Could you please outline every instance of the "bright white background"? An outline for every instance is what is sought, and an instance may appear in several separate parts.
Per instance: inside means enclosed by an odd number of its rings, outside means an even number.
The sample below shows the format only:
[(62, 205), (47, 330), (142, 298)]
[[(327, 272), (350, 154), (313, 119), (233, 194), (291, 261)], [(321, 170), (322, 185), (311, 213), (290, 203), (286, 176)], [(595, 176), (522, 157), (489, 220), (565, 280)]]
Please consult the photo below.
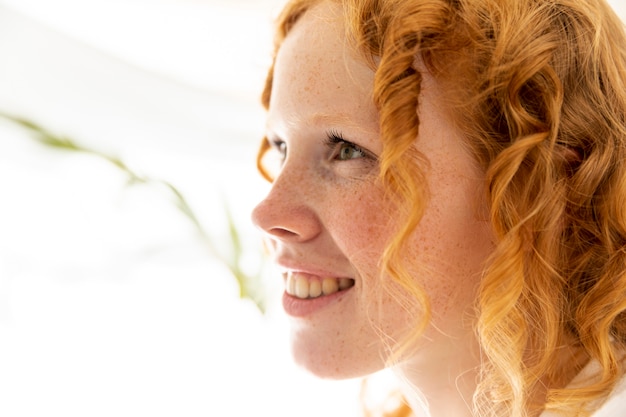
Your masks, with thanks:
[[(43, 148), (10, 124), (0, 122), (0, 416), (287, 416), (356, 416), (359, 381), (318, 381), (291, 364), (284, 321), (279, 307), (277, 278), (268, 269), (264, 275), (270, 298), (268, 312), (262, 316), (250, 301), (241, 301), (229, 272), (211, 257), (191, 226), (159, 189), (125, 186), (125, 177), (105, 162), (86, 155), (72, 155)], [(283, 0), (0, 0), (0, 110), (28, 117), (87, 146), (117, 155), (140, 174), (170, 181), (180, 189), (218, 243), (226, 237), (224, 202), (232, 209), (250, 255), (250, 270), (257, 268), (259, 235), (249, 222), (249, 211), (268, 189), (254, 171), (254, 156), (264, 123), (258, 99), (271, 49), (271, 23)], [(612, 0), (621, 15), (626, 16), (623, 0)]]

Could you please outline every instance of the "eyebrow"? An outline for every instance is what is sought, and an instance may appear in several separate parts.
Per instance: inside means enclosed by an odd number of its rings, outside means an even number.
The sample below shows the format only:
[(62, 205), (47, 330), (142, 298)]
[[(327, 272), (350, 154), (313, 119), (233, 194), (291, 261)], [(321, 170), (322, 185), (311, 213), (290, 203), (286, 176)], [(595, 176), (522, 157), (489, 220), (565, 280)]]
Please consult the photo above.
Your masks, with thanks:
[[(376, 130), (372, 132), (372, 129), (365, 128), (364, 125), (356, 122), (350, 117), (343, 113), (333, 113), (335, 114), (317, 112), (305, 119), (300, 119), (288, 122), (287, 125), (294, 125), (299, 123), (303, 123), (314, 126), (320, 124), (336, 125), (338, 124), (346, 126), (352, 130), (360, 131), (364, 133), (378, 133), (378, 123), (372, 123), (372, 125), (376, 126)], [(271, 120), (267, 120), (266, 129), (270, 131), (269, 127), (272, 125)]]
[(342, 113), (332, 114), (320, 113), (316, 113), (309, 119), (312, 123), (316, 124), (320, 122), (331, 123), (337, 123), (354, 124), (353, 120), (344, 114)]
[[(349, 117), (343, 113), (327, 114), (329, 113), (316, 113), (311, 117), (310, 121), (314, 123), (322, 122), (326, 123), (335, 124), (346, 124), (359, 130), (363, 130), (363, 124), (355, 122), (353, 118)], [(378, 126), (377, 123), (372, 122), (372, 124)]]

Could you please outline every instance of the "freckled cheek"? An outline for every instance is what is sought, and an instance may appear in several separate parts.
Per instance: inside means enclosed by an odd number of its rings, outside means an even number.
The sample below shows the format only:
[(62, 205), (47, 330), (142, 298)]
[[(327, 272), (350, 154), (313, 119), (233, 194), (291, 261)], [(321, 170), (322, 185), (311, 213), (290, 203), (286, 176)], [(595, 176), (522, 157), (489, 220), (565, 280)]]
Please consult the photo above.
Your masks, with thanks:
[(334, 213), (330, 216), (329, 229), (339, 246), (352, 261), (362, 263), (364, 259), (374, 264), (378, 264), (378, 260), (381, 256), (390, 235), (390, 228), (391, 208), (383, 201), (382, 192), (367, 186), (365, 189), (358, 192), (349, 193), (336, 201)]
[(444, 210), (437, 212), (428, 209), (416, 232), (410, 248), (410, 258), (416, 260), (413, 274), (419, 281), (429, 297), (435, 320), (445, 317), (455, 317), (465, 312), (473, 305), (485, 258), (490, 252), (482, 249), (482, 237), (484, 233), (471, 216), (455, 215)]

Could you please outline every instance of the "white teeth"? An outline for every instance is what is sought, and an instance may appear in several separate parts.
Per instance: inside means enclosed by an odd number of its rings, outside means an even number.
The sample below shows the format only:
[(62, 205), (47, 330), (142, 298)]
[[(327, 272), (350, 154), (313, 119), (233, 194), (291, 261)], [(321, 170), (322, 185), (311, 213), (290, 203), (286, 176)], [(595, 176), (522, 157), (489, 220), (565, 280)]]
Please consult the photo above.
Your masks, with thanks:
[(309, 284), (309, 297), (314, 298), (316, 298), (322, 295), (322, 285), (320, 281), (318, 280), (312, 280)]
[(330, 278), (325, 278), (322, 282), (322, 290), (325, 296), (326, 295), (333, 294), (339, 290), (339, 288), (337, 280)]
[(286, 284), (286, 290), (288, 294), (295, 295), (296, 293), (296, 279), (290, 275), (289, 274)]
[(301, 299), (310, 299), (319, 297), (323, 295), (329, 295), (351, 287), (354, 285), (354, 280), (347, 278), (325, 278), (321, 280), (317, 278), (313, 278), (297, 274), (288, 273), (286, 281), (286, 292), (291, 295)]
[(304, 299), (304, 298), (308, 298), (309, 294), (309, 284), (307, 280), (304, 278), (300, 277), (295, 279), (296, 283), (295, 288), (296, 289), (295, 293), (296, 297)]

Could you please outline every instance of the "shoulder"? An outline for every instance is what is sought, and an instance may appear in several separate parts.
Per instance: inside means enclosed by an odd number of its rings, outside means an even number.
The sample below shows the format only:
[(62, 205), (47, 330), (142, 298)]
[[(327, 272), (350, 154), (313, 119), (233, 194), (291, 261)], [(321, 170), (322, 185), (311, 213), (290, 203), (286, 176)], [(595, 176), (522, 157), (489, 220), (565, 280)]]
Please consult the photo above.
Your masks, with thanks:
[(616, 387), (614, 391), (608, 398), (604, 404), (591, 416), (594, 417), (613, 417), (626, 415), (626, 378), (623, 378), (619, 384)]
[[(609, 417), (626, 416), (626, 376), (623, 376), (621, 380), (615, 387), (613, 391), (603, 403), (590, 417)], [(597, 375), (600, 370), (599, 366), (594, 360), (586, 365), (583, 369), (571, 382), (567, 387), (574, 388), (584, 386), (590, 383)], [(562, 414), (546, 411), (539, 417), (562, 417)]]

